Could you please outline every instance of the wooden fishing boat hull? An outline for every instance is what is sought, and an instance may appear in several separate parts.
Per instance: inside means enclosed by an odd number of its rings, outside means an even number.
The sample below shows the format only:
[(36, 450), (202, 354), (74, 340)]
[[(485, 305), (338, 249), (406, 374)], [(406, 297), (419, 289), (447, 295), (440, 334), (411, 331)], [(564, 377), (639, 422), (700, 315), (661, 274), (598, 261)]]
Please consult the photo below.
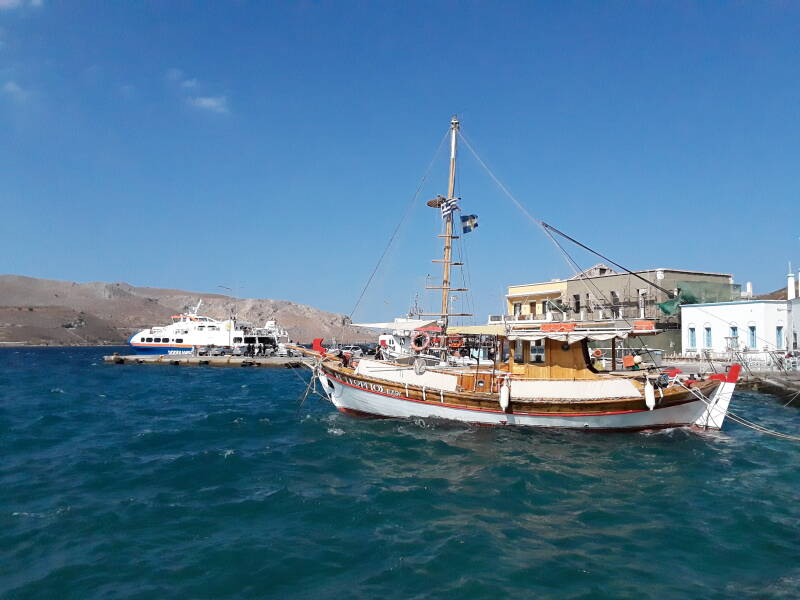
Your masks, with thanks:
[(721, 427), (735, 384), (723, 382), (711, 386), (711, 393), (705, 400), (688, 393), (670, 404), (648, 409), (639, 399), (619, 400), (606, 403), (572, 403), (564, 406), (562, 411), (551, 403), (545, 404), (514, 402), (510, 411), (503, 411), (497, 403), (493, 406), (472, 406), (456, 405), (451, 394), (432, 389), (425, 390), (423, 397), (415, 390), (385, 382), (353, 376), (334, 368), (322, 368), (319, 373), (319, 379), (322, 387), (335, 407), (344, 413), (385, 418), (440, 418), (476, 424), (600, 430), (638, 430), (690, 426), (717, 429)]

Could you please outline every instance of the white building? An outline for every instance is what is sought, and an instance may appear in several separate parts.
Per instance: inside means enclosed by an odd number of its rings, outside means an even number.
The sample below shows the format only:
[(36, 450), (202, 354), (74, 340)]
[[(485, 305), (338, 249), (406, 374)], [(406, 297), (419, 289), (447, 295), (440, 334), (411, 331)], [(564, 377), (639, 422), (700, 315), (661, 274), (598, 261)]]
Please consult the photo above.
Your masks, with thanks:
[(733, 350), (763, 351), (768, 350), (786, 350), (793, 332), (789, 310), (789, 303), (785, 300), (744, 300), (729, 302), (685, 305), (681, 306), (682, 318), (682, 343), (683, 353), (687, 355), (698, 354), (704, 351), (723, 354)]

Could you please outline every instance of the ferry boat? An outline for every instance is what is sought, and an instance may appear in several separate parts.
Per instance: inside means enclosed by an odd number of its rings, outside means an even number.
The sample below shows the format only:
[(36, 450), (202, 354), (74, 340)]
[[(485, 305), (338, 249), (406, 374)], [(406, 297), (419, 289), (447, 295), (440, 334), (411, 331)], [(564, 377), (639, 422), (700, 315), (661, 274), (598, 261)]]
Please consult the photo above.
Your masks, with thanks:
[(261, 344), (277, 349), (290, 341), (288, 333), (277, 325), (276, 321), (267, 321), (263, 327), (255, 327), (248, 323), (239, 321), (234, 318), (220, 321), (210, 317), (198, 314), (202, 299), (191, 312), (171, 316), (172, 324), (148, 328), (135, 333), (129, 340), (129, 344), (134, 351), (140, 354), (157, 354), (161, 355), (192, 354), (196, 348), (211, 347), (228, 348), (232, 349)]
[[(451, 287), (452, 243), (454, 239), (453, 210), (458, 210), (454, 191), (459, 121), (453, 116), (450, 129), (450, 166), (448, 194), (429, 201), (427, 205), (442, 211), (444, 247), (443, 257), (434, 261), (443, 264), (442, 284), (431, 289), (442, 290), (441, 313), (418, 315), (436, 319), (437, 332), (397, 323), (390, 339), (397, 347), (387, 352), (388, 360), (354, 359), (343, 353), (328, 353), (318, 337), (308, 354), (317, 358), (311, 368), (322, 392), (342, 413), (377, 417), (442, 418), (479, 424), (607, 430), (636, 430), (685, 426), (719, 430), (723, 424), (741, 367), (733, 364), (728, 373), (688, 378), (677, 370), (665, 372), (640, 368), (640, 364), (629, 364), (627, 370), (598, 371), (590, 358), (588, 342), (610, 342), (614, 349), (617, 341), (658, 333), (652, 321), (635, 321), (626, 328), (608, 328), (606, 323), (545, 323), (519, 322), (482, 326), (450, 327), (449, 318), (467, 316), (450, 312), (449, 293), (465, 289)], [(452, 353), (448, 340), (460, 335), (471, 335), (493, 344), (490, 363), (454, 367), (447, 358)], [(432, 365), (422, 353), (439, 355), (438, 364)]]

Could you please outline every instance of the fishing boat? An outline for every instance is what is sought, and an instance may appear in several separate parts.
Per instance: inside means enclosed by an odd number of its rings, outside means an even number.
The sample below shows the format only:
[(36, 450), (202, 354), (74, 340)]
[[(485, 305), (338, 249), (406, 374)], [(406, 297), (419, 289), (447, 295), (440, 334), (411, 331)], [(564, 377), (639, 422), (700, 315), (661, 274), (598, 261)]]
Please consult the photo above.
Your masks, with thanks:
[[(666, 372), (642, 368), (634, 362), (623, 369), (599, 370), (590, 356), (590, 342), (611, 342), (613, 348), (619, 340), (633, 340), (658, 333), (652, 321), (635, 321), (626, 328), (610, 328), (601, 323), (556, 322), (552, 323), (513, 322), (482, 326), (450, 326), (450, 318), (470, 315), (450, 312), (449, 294), (457, 289), (451, 284), (452, 242), (459, 237), (454, 234), (455, 180), (459, 121), (454, 116), (450, 124), (450, 164), (447, 196), (439, 196), (427, 204), (441, 211), (444, 223), (442, 266), (440, 313), (419, 315), (435, 319), (436, 332), (426, 331), (431, 325), (398, 324), (393, 334), (413, 341), (380, 360), (367, 359), (353, 360), (345, 354), (328, 352), (317, 338), (310, 353), (314, 358), (313, 373), (324, 395), (343, 413), (375, 417), (440, 418), (479, 424), (607, 430), (635, 430), (689, 426), (713, 429), (721, 428), (740, 372), (739, 365), (733, 365), (727, 373), (692, 378), (676, 370)], [(452, 351), (449, 341), (459, 336), (475, 336), (491, 345), (490, 361), (477, 361), (473, 366), (453, 365), (448, 359)], [(440, 361), (431, 365), (430, 356), (438, 356)]]
[(128, 343), (136, 353), (165, 355), (192, 354), (196, 348), (208, 348), (213, 347), (234, 349), (260, 345), (268, 348), (276, 349), (290, 341), (288, 333), (273, 320), (265, 322), (264, 327), (256, 327), (249, 323), (240, 321), (233, 317), (225, 320), (218, 320), (198, 313), (203, 300), (200, 300), (194, 308), (185, 313), (181, 313), (171, 316), (172, 321), (169, 325), (152, 327), (140, 331), (131, 336)]

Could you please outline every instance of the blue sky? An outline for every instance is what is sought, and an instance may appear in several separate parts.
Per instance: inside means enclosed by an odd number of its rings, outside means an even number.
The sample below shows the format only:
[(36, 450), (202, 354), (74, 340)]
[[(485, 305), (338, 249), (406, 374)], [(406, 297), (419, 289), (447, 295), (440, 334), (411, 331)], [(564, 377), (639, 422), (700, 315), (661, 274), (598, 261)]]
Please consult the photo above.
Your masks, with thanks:
[[(800, 266), (797, 159), (800, 153), (800, 4), (787, 2), (403, 2), (76, 2), (0, 0), (0, 272), (83, 281), (102, 280), (204, 291), (235, 287), (239, 296), (283, 298), (349, 314), (388, 237), (403, 214), (454, 112), (459, 114), (465, 135), (505, 184), (531, 212), (632, 268), (671, 267), (734, 273), (738, 282), (752, 280), (758, 293), (784, 285), (788, 259)], [(526, 220), (465, 151), (461, 155), (458, 190), (465, 213), (478, 213), (481, 226), (465, 238), (477, 320), (499, 310), (505, 285), (572, 275), (550, 242)], [(406, 310), (428, 275), (438, 276), (438, 217), (423, 202), (446, 189), (446, 156), (442, 153), (355, 319), (388, 318)], [(576, 260), (588, 266), (593, 258), (575, 251)]]

